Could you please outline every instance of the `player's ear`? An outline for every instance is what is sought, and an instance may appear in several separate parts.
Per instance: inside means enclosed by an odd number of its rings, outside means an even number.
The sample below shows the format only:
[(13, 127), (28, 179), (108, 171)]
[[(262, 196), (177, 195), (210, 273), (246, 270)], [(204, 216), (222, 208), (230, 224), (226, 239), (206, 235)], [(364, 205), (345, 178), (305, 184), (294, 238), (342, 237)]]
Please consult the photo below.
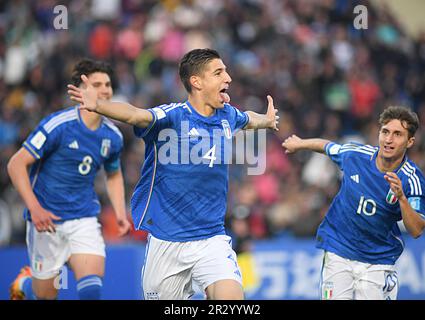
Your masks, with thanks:
[(196, 89), (200, 90), (202, 87), (201, 82), (201, 78), (199, 76), (193, 75), (192, 75), (189, 80), (190, 80), (191, 85)]
[(411, 137), (408, 139), (407, 148), (407, 149), (413, 146), (413, 145), (415, 141), (415, 137)]

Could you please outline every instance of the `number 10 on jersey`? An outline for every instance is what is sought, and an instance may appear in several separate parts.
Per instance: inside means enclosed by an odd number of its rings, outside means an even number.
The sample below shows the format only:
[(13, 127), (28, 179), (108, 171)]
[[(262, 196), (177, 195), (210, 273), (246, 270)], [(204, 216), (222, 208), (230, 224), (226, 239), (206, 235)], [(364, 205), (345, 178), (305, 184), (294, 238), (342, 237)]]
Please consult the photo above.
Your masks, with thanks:
[(361, 214), (362, 213), (368, 216), (371, 216), (375, 214), (376, 212), (376, 203), (374, 200), (370, 199), (365, 199), (365, 197), (363, 196), (361, 196), (357, 210), (357, 214)]

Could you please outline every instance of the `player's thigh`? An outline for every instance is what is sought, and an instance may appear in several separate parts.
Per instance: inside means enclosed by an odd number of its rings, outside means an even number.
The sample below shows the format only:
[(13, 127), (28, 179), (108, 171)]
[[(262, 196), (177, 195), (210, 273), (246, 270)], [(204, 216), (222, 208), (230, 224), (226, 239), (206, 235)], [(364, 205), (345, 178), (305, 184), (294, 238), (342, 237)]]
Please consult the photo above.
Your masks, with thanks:
[(325, 252), (323, 261), (320, 284), (320, 294), (322, 300), (350, 300), (354, 299), (354, 290), (355, 284), (354, 277), (350, 263), (350, 261), (330, 252)]
[(62, 235), (62, 226), (57, 224), (55, 233), (42, 232), (38, 232), (35, 227), (31, 222), (27, 222), (27, 229), (26, 238), (29, 260), (33, 278), (40, 280), (49, 280), (42, 286), (45, 287), (50, 283), (54, 283), (49, 279), (54, 279), (59, 274), (61, 269), (69, 258), (70, 252), (68, 244)]
[(69, 263), (75, 274), (77, 280), (85, 276), (94, 274), (102, 277), (104, 275), (105, 253), (105, 244), (101, 232), (101, 227), (96, 217), (77, 219), (69, 222), (67, 225), (66, 233), (70, 248), (71, 255), (69, 259)]
[(191, 272), (193, 264), (190, 259), (184, 259), (185, 253), (185, 248), (189, 243), (181, 243), (164, 241), (149, 235), (146, 247), (145, 261), (142, 271), (142, 286), (145, 300), (185, 300), (190, 298), (194, 292), (192, 286), (192, 277)]
[(244, 295), (242, 285), (238, 281), (232, 280), (220, 280), (213, 283), (206, 288), (206, 292), (208, 300), (244, 300)]
[(355, 300), (396, 300), (399, 286), (397, 273), (392, 267), (388, 270), (373, 270), (365, 272), (361, 277), (358, 282), (355, 294)]
[(92, 254), (72, 254), (68, 262), (75, 275), (77, 281), (86, 276), (91, 275), (97, 275), (101, 277), (105, 276), (104, 275), (105, 263), (105, 257), (103, 256)]
[(201, 255), (193, 269), (193, 278), (202, 289), (206, 291), (209, 299), (243, 299), (242, 277), (240, 269), (237, 262), (237, 257), (231, 245), (231, 238), (226, 235), (219, 235), (208, 239), (203, 243), (203, 247), (198, 249)]

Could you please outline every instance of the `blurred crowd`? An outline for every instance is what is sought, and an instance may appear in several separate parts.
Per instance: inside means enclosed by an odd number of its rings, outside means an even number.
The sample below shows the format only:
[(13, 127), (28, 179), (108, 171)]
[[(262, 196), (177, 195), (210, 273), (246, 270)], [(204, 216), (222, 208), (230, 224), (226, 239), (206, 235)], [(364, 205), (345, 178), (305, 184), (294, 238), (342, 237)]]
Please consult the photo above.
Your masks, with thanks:
[[(35, 1), (4, 0), (0, 4), (0, 244), (24, 243), (24, 225), (21, 214), (23, 204), (10, 182), (6, 170), (6, 162), (45, 115), (73, 104), (66, 96), (66, 87), (74, 64), (83, 56), (110, 62), (114, 69), (114, 87), (115, 99), (127, 101), (143, 109), (164, 103), (184, 101), (186, 95), (177, 73), (178, 62), (184, 53), (194, 48), (210, 47), (218, 50), (233, 80), (229, 91), (233, 105), (243, 110), (265, 112), (267, 104), (266, 94), (272, 95), (281, 117), (280, 130), (267, 136), (266, 171), (263, 175), (247, 175), (244, 165), (231, 165), (228, 206), (226, 222), (238, 252), (249, 250), (250, 241), (280, 237), (312, 237), (339, 187), (340, 172), (326, 156), (305, 152), (287, 156), (280, 145), (285, 138), (294, 133), (304, 138), (317, 136), (341, 142), (357, 141), (376, 145), (378, 133), (377, 119), (380, 112), (387, 106), (396, 104), (410, 106), (425, 124), (425, 32), (416, 37), (409, 36), (388, 8), (375, 6), (367, 1), (333, 0), (76, 0), (39, 0)], [(125, 141), (122, 163), (128, 200), (137, 181), (144, 154), (143, 141), (136, 139), (130, 126), (118, 123)], [(106, 241), (145, 241), (146, 233), (134, 231), (124, 239), (118, 239), (116, 225), (100, 176), (96, 184), (104, 208), (100, 216)], [(415, 147), (409, 151), (409, 157), (425, 170), (425, 127), (417, 132)], [(367, 29), (355, 29), (353, 8), (360, 3), (368, 9)], [(53, 9), (59, 3), (67, 10), (67, 29), (55, 30), (53, 22), (57, 16)]]

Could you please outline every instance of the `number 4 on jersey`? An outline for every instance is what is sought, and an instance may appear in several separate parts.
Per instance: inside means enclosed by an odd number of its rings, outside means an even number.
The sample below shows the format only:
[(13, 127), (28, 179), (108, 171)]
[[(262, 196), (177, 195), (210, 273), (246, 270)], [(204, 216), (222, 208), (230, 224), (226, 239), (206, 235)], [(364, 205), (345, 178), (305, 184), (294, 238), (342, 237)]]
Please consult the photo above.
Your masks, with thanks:
[(216, 145), (215, 145), (201, 158), (205, 159), (210, 160), (209, 167), (212, 168), (215, 160), (216, 160), (215, 154), (216, 150)]

